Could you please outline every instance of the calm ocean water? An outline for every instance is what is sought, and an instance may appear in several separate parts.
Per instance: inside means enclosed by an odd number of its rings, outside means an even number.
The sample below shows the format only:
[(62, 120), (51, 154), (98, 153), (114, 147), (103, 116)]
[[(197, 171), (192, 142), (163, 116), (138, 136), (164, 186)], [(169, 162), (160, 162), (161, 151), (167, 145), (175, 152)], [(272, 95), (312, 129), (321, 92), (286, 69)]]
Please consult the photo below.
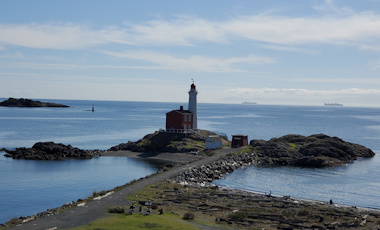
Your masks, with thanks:
[[(367, 207), (380, 208), (380, 123), (380, 108), (325, 107), (252, 105), (198, 104), (198, 128), (226, 133), (230, 139), (232, 134), (248, 134), (250, 139), (268, 139), (288, 134), (310, 135), (320, 133), (339, 137), (346, 141), (358, 143), (370, 148), (379, 155), (371, 159), (363, 159), (343, 167), (323, 169), (309, 169), (282, 167), (272, 168), (252, 166), (239, 170), (214, 183), (224, 186), (259, 192), (270, 192), (280, 195), (289, 195), (295, 197), (327, 201), (331, 199), (338, 203)], [(106, 149), (123, 142), (134, 141), (165, 126), (165, 113), (182, 105), (187, 107), (187, 103), (114, 102), (107, 101), (42, 100), (70, 105), (70, 108), (14, 108), (0, 107), (0, 148), (30, 147), (35, 143), (41, 141), (54, 141), (85, 149)], [(0, 154), (0, 223), (13, 217), (30, 215), (91, 195), (94, 190), (109, 189), (158, 171), (157, 166), (146, 162), (128, 158), (105, 157), (89, 160), (73, 160), (46, 162), (7, 159)], [(93, 103), (95, 107), (95, 112), (89, 112)]]

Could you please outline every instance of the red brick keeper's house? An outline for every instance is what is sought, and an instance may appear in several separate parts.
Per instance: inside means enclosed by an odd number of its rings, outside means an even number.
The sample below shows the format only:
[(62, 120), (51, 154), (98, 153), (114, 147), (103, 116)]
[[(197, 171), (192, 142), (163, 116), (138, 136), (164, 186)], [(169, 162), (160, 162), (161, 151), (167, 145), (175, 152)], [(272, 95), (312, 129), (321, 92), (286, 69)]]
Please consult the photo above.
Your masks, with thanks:
[(182, 105), (179, 110), (173, 110), (167, 113), (166, 114), (166, 130), (170, 132), (171, 131), (176, 132), (180, 130), (182, 131), (186, 130), (193, 129), (193, 113), (188, 110), (184, 110)]

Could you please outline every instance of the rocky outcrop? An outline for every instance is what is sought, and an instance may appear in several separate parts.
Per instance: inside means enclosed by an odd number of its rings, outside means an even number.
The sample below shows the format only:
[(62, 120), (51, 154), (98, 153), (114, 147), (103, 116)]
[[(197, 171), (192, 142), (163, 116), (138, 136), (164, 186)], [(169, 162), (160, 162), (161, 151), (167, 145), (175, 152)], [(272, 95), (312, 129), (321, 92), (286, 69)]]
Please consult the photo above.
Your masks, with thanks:
[(250, 144), (249, 152), (235, 154), (227, 156), (220, 160), (207, 165), (203, 165), (198, 168), (192, 168), (173, 178), (172, 182), (183, 184), (187, 184), (204, 185), (214, 180), (219, 179), (224, 175), (242, 167), (253, 164), (270, 165), (283, 165), (307, 167), (317, 167), (337, 166), (351, 162), (359, 157), (372, 157), (375, 155), (371, 150), (360, 145), (344, 141), (336, 137), (332, 137), (322, 134), (317, 134), (306, 137), (299, 135), (287, 135), (280, 138), (274, 138), (268, 141), (260, 140), (252, 140)]
[(17, 107), (68, 107), (70, 106), (55, 103), (51, 103), (45, 102), (35, 101), (28, 99), (20, 98), (22, 99), (9, 98), (9, 99), (2, 102), (0, 102), (0, 106)]
[(137, 142), (133, 142), (123, 143), (116, 146), (110, 148), (109, 151), (129, 150), (136, 152), (175, 152), (197, 152), (205, 149), (204, 140), (210, 135), (217, 135), (214, 133), (209, 131), (203, 130), (198, 130), (197, 132), (191, 133), (182, 133), (160, 132), (156, 132), (152, 134), (148, 134)]
[(273, 138), (268, 141), (262, 140), (251, 140), (250, 145), (258, 155), (258, 163), (265, 165), (283, 165), (309, 167), (324, 167), (344, 165), (353, 161), (360, 157), (372, 157), (376, 154), (371, 150), (361, 145), (343, 141), (343, 140), (337, 137), (331, 137), (324, 134), (317, 134), (306, 137), (301, 135), (288, 135), (278, 138)]
[(94, 157), (94, 156), (98, 156), (100, 151), (95, 150), (95, 151), (82, 150), (77, 148), (75, 148), (70, 145), (66, 145), (58, 143), (50, 142), (39, 142), (34, 144), (32, 148), (16, 148), (16, 150), (12, 150), (2, 149), (7, 153), (3, 156), (10, 157), (16, 159), (39, 160), (52, 160), (73, 159), (90, 159)]

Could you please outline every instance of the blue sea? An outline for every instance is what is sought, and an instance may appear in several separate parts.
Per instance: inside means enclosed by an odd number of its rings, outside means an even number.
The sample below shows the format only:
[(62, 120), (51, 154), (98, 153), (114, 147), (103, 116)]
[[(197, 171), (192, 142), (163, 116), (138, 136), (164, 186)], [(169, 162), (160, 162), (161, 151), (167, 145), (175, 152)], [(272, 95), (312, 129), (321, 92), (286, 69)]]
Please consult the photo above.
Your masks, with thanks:
[[(222, 186), (258, 192), (271, 192), (276, 195), (289, 195), (293, 197), (325, 201), (332, 199), (336, 203), (380, 209), (380, 108), (335, 107), (317, 106), (289, 106), (198, 103), (198, 128), (224, 133), (231, 139), (231, 134), (247, 134), (250, 139), (268, 139), (289, 134), (308, 135), (322, 133), (332, 136), (338, 136), (344, 140), (360, 144), (372, 149), (377, 155), (370, 159), (360, 159), (354, 163), (345, 166), (322, 169), (309, 169), (293, 167), (263, 167), (251, 166), (235, 171), (214, 183)], [(42, 141), (52, 141), (90, 150), (97, 149), (104, 150), (121, 143), (138, 140), (147, 134), (165, 127), (165, 113), (183, 106), (187, 107), (187, 103), (127, 102), (105, 101), (54, 100), (41, 100), (69, 105), (71, 108), (20, 108), (0, 107), (0, 148), (31, 147), (34, 143)], [(159, 166), (153, 163), (130, 158), (112, 157), (103, 157), (87, 160), (41, 161), (15, 160), (3, 156), (4, 152), (0, 152), (0, 224), (15, 217), (32, 215), (91, 195), (93, 191), (107, 190), (153, 173), (159, 170)], [(90, 112), (93, 104), (96, 112)]]

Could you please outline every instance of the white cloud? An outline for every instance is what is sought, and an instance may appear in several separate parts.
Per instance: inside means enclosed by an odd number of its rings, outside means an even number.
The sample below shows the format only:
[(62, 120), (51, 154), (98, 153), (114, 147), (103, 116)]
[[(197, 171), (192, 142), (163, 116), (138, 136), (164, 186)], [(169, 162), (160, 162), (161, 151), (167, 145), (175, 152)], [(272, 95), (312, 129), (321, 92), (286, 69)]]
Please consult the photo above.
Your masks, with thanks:
[(0, 54), (0, 58), (11, 59), (25, 59), (25, 56), (20, 52), (17, 52), (13, 53), (8, 53)]
[(359, 49), (363, 50), (367, 50), (371, 51), (378, 52), (380, 51), (380, 44), (378, 45), (373, 46), (367, 45), (361, 45), (360, 44)]
[(260, 41), (275, 44), (307, 44), (311, 43), (330, 44), (340, 44), (361, 43), (366, 44), (370, 41), (377, 44), (380, 37), (380, 16), (369, 12), (353, 14), (341, 16), (333, 14), (332, 16), (306, 17), (291, 17), (267, 15), (238, 16), (232, 19), (223, 21), (211, 21), (194, 17), (182, 17), (176, 20), (169, 21), (161, 20), (156, 20), (150, 21), (136, 25), (130, 25), (128, 34), (135, 43), (154, 44), (191, 45), (200, 42), (225, 43), (242, 40)]
[(243, 38), (277, 44), (302, 44), (311, 43), (334, 44), (345, 44), (353, 42), (373, 41), (380, 38), (380, 16), (368, 13), (364, 13), (345, 17), (330, 17), (330, 16), (310, 18), (299, 18), (281, 17), (261, 15), (255, 16), (243, 17), (232, 21), (226, 24), (226, 30), (233, 34)]
[(334, 4), (334, 1), (336, 0), (324, 0), (326, 1), (322, 4), (316, 5), (313, 7), (315, 10), (329, 13), (334, 12), (332, 13), (345, 14), (351, 14), (354, 12), (351, 8), (347, 7), (339, 7)]
[(380, 89), (361, 89), (355, 88), (336, 90), (320, 90), (298, 89), (289, 89), (267, 88), (256, 88), (258, 89), (250, 88), (235, 88), (231, 89), (225, 90), (225, 93), (232, 95), (239, 96), (264, 97), (262, 98), (296, 98), (309, 97), (316, 98), (327, 97), (329, 98), (335, 96), (344, 96), (365, 95), (371, 95), (375, 96), (380, 95)]
[(275, 61), (271, 58), (262, 57), (251, 55), (244, 57), (236, 57), (221, 59), (208, 57), (198, 56), (192, 56), (184, 58), (182, 57), (176, 57), (166, 54), (154, 52), (146, 51), (129, 51), (121, 53), (119, 52), (109, 52), (105, 51), (103, 53), (111, 56), (136, 60), (141, 60), (152, 63), (156, 64), (166, 69), (175, 70), (190, 70), (194, 71), (215, 72), (245, 72), (245, 71), (233, 66), (239, 64), (248, 64), (257, 65), (273, 63)]
[(111, 41), (110, 37), (119, 31), (111, 30), (92, 30), (85, 26), (73, 24), (4, 24), (0, 24), (0, 43), (33, 48), (56, 49), (78, 49), (95, 45), (103, 44), (103, 43)]
[(64, 64), (58, 64), (46, 63), (24, 62), (0, 62), (0, 67), (5, 68), (10, 68), (23, 69), (21, 68), (30, 69), (48, 69), (59, 70), (66, 69), (64, 70), (71, 69), (149, 69), (163, 69), (162, 67), (156, 66), (141, 66), (119, 65), (86, 65)]
[(207, 41), (217, 43), (226, 43), (225, 33), (224, 29), (219, 26), (224, 23), (210, 21), (201, 18), (184, 16), (181, 16), (174, 21), (154, 20), (138, 24), (125, 24), (129, 29), (130, 35), (132, 35), (132, 41), (136, 44), (160, 44), (183, 45), (192, 45), (194, 41)]
[(380, 60), (376, 60), (378, 61), (371, 61), (369, 62), (369, 66), (373, 69), (380, 69)]
[(126, 24), (122, 27), (112, 26), (96, 29), (83, 25), (69, 23), (25, 24), (0, 24), (0, 42), (3, 46), (8, 44), (13, 45), (34, 48), (59, 49), (81, 49), (106, 44), (147, 45), (163, 45), (185, 46), (208, 42), (222, 44), (229, 44), (236, 41), (257, 41), (280, 45), (319, 44), (332, 44), (353, 45), (362, 47), (379, 46), (380, 36), (380, 15), (369, 12), (362, 12), (343, 15), (326, 15), (310, 17), (302, 17), (280, 16), (264, 14), (244, 16), (237, 16), (228, 20), (213, 21), (202, 18), (181, 16), (173, 20), (158, 19), (132, 24)]
[(262, 47), (269, 49), (281, 51), (292, 52), (302, 53), (306, 53), (314, 55), (320, 55), (321, 53), (320, 51), (308, 49), (292, 47), (288, 46), (274, 45), (263, 45)]
[(287, 81), (298, 82), (318, 83), (332, 83), (359, 84), (380, 84), (380, 79), (370, 78), (355, 78), (351, 79), (347, 78), (289, 78), (291, 79), (287, 79)]

